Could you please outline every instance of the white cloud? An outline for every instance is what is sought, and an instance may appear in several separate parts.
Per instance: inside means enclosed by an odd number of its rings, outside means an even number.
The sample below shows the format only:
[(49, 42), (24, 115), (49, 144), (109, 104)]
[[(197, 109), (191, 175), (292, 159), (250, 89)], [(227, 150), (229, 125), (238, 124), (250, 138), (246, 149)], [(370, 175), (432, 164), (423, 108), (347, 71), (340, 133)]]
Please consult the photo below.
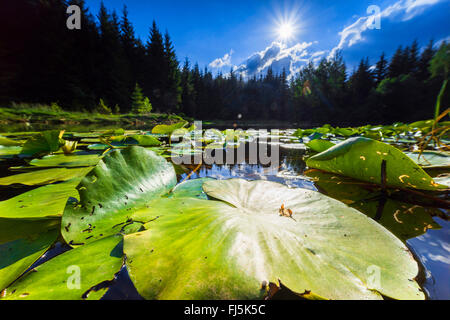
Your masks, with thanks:
[(235, 67), (235, 71), (243, 75), (243, 77), (251, 77), (266, 72), (269, 67), (271, 67), (275, 73), (281, 73), (284, 68), (288, 75), (288, 79), (304, 65), (313, 58), (316, 58), (326, 53), (323, 51), (316, 51), (310, 54), (307, 49), (318, 42), (308, 42), (298, 43), (290, 47), (282, 42), (272, 42), (268, 47), (261, 51), (254, 53), (241, 64)]
[(225, 54), (222, 58), (218, 58), (213, 61), (209, 64), (209, 67), (214, 68), (221, 68), (227, 66), (231, 66), (231, 59), (233, 52), (232, 48), (230, 51), (230, 52)]
[[(381, 22), (381, 29), (383, 24), (383, 19), (395, 19), (401, 21), (408, 21), (424, 12), (426, 8), (443, 0), (400, 0), (386, 8), (380, 12)], [(330, 51), (329, 57), (333, 56), (336, 52), (338, 50), (344, 49), (346, 47), (350, 47), (359, 42), (364, 40), (363, 33), (369, 29), (368, 26), (373, 22), (373, 15), (369, 15), (367, 16), (359, 17), (354, 23), (339, 32), (340, 38), (339, 44)]]

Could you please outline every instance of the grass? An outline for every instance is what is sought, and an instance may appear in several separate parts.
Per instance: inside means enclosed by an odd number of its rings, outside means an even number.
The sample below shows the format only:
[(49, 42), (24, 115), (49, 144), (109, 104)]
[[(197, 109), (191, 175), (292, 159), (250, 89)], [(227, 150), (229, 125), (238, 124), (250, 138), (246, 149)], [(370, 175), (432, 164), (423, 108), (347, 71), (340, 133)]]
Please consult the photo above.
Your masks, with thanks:
[(130, 124), (142, 122), (150, 122), (154, 123), (167, 122), (175, 122), (183, 119), (176, 115), (165, 114), (161, 113), (152, 113), (143, 115), (130, 113), (126, 114), (103, 114), (96, 112), (81, 112), (65, 111), (55, 104), (50, 105), (19, 103), (14, 103), (10, 106), (4, 107), (0, 107), (0, 123), (6, 124), (19, 123), (68, 123), (91, 124)]

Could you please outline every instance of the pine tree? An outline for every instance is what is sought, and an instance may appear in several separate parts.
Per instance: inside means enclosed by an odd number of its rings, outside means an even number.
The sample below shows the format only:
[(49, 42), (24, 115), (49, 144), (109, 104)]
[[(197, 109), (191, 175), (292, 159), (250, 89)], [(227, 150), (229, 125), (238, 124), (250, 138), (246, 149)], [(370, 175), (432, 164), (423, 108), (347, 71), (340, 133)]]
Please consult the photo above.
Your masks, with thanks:
[(387, 70), (388, 62), (385, 58), (385, 53), (383, 52), (379, 60), (376, 64), (376, 67), (374, 73), (375, 80), (377, 85), (383, 80), (386, 78), (387, 74)]
[(434, 50), (434, 45), (433, 40), (431, 40), (421, 55), (418, 62), (418, 68), (416, 76), (419, 80), (424, 81), (430, 78), (429, 66), (432, 59), (436, 52), (435, 48)]
[(159, 110), (164, 110), (164, 90), (166, 86), (167, 72), (167, 64), (166, 62), (163, 38), (157, 26), (155, 21), (153, 21), (148, 42), (147, 43), (147, 77), (145, 82), (144, 91), (152, 100), (156, 109)]
[(151, 112), (152, 108), (152, 106), (148, 98), (143, 96), (142, 90), (138, 84), (136, 83), (134, 91), (131, 96), (132, 106), (132, 113), (137, 114), (147, 114)]
[(177, 60), (176, 54), (168, 32), (166, 31), (164, 41), (164, 49), (166, 65), (167, 75), (165, 93), (164, 98), (164, 102), (165, 106), (168, 111), (175, 112), (179, 111), (181, 100), (181, 94), (179, 62)]

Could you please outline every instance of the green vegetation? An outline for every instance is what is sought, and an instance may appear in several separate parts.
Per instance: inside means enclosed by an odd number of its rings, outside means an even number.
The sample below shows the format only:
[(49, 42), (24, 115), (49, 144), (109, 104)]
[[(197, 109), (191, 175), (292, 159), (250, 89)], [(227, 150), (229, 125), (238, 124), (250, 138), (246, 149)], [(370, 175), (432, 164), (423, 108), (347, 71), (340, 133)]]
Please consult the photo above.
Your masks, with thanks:
[[(31, 134), (21, 133), (3, 133), (0, 142), (6, 144), (1, 148), (16, 148), (16, 153), (0, 156), (26, 159), (26, 165), (8, 168), (20, 172), (0, 179), (0, 185), (30, 185), (36, 188), (0, 202), (0, 252), (15, 252), (0, 255), (0, 281), (1, 299), (100, 299), (107, 291), (109, 285), (93, 290), (96, 284), (111, 281), (124, 263), (134, 285), (141, 296), (147, 299), (254, 299), (271, 297), (273, 288), (286, 287), (302, 299), (425, 299), (417, 279), (419, 268), (405, 244), (406, 240), (441, 226), (431, 218), (444, 214), (437, 209), (429, 209), (409, 203), (412, 196), (428, 203), (448, 204), (441, 196), (449, 191), (448, 180), (430, 177), (428, 169), (437, 169), (448, 173), (450, 156), (442, 146), (449, 139), (445, 134), (440, 137), (440, 145), (430, 141), (422, 151), (417, 149), (424, 136), (446, 123), (428, 120), (409, 124), (339, 128), (326, 125), (318, 128), (284, 132), (276, 137), (291, 141), (284, 146), (306, 151), (292, 154), (305, 160), (309, 170), (304, 173), (321, 192), (289, 187), (280, 183), (239, 179), (219, 180), (208, 178), (182, 180), (176, 173), (190, 173), (181, 166), (172, 164), (168, 158), (176, 144), (171, 144), (170, 133), (192, 136), (194, 128), (182, 121), (169, 125), (157, 125), (150, 131), (116, 129), (84, 133), (55, 130)], [(251, 141), (250, 133), (227, 130), (206, 136), (201, 141), (200, 152), (206, 152), (213, 146), (216, 151), (228, 147), (220, 135), (228, 135), (232, 144), (243, 145)], [(35, 267), (35, 271), (27, 269), (53, 245), (58, 238), (73, 249)], [(81, 287), (69, 290), (67, 286), (67, 268), (77, 265), (83, 275)], [(367, 273), (374, 265), (383, 271), (383, 282), (368, 282)], [(408, 146), (415, 146), (416, 152), (410, 152)]]

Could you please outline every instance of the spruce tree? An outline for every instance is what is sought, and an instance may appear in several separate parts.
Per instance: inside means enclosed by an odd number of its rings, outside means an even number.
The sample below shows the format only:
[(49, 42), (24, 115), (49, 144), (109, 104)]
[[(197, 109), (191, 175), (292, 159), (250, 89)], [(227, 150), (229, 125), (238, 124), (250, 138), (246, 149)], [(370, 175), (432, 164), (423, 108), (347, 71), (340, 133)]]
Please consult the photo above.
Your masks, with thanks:
[(175, 112), (179, 111), (181, 101), (181, 97), (180, 74), (179, 65), (173, 45), (168, 33), (166, 31), (164, 41), (164, 49), (167, 75), (165, 92), (164, 101), (165, 106), (168, 111)]
[(376, 64), (376, 67), (374, 73), (375, 80), (377, 85), (383, 80), (386, 78), (387, 74), (387, 70), (388, 62), (385, 58), (385, 53), (383, 52), (379, 60)]
[(152, 106), (148, 98), (143, 96), (142, 90), (138, 84), (136, 83), (134, 91), (131, 96), (132, 106), (132, 113), (137, 114), (147, 114), (151, 112), (152, 108)]

